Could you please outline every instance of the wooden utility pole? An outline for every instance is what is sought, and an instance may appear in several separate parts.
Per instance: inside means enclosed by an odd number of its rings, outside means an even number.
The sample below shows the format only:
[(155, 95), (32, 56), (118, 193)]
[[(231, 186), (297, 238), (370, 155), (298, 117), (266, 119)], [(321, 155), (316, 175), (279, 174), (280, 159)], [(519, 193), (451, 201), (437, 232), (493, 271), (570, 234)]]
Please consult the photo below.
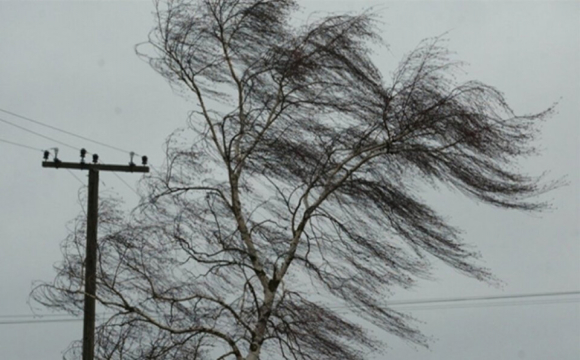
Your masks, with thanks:
[(87, 152), (83, 149), (81, 152), (81, 163), (75, 163), (62, 162), (55, 156), (54, 161), (48, 161), (48, 152), (45, 152), (44, 160), (41, 166), (47, 168), (85, 170), (89, 171), (88, 192), (87, 233), (86, 246), (84, 311), (82, 352), (82, 360), (94, 360), (94, 353), (95, 309), (97, 254), (98, 203), (99, 185), (99, 171), (108, 171), (149, 173), (149, 168), (147, 165), (147, 157), (142, 157), (143, 166), (138, 166), (132, 163), (132, 158), (129, 166), (121, 165), (110, 165), (98, 164), (98, 155), (93, 155), (93, 164), (88, 164), (84, 162), (84, 158)]

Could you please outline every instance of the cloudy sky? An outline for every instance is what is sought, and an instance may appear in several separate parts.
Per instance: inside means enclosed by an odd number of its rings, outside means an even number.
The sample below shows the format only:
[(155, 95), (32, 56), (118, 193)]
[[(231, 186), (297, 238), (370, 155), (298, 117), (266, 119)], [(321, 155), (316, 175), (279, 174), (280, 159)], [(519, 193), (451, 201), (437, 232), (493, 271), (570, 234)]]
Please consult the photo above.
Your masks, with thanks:
[[(477, 79), (499, 88), (517, 113), (536, 113), (559, 101), (557, 114), (544, 124), (538, 145), (544, 153), (536, 158), (522, 160), (522, 170), (537, 174), (549, 170), (551, 179), (567, 175), (568, 185), (545, 196), (554, 203), (554, 210), (536, 215), (508, 212), (477, 204), (452, 193), (428, 193), (424, 195), (455, 224), (463, 228), (466, 240), (479, 248), (486, 263), (506, 285), (498, 289), (464, 278), (443, 266), (437, 267), (434, 282), (422, 282), (411, 291), (397, 291), (392, 300), (447, 298), (580, 291), (580, 237), (579, 233), (580, 175), (580, 2), (452, 2), (318, 1), (301, 1), (305, 8), (296, 17), (306, 20), (311, 11), (351, 11), (374, 5), (383, 18), (381, 29), (390, 49), (378, 49), (375, 58), (387, 78), (403, 55), (412, 50), (421, 39), (447, 33), (449, 48), (456, 53), (456, 59), (468, 62), (461, 80)], [(163, 162), (163, 140), (173, 129), (185, 125), (187, 113), (194, 105), (174, 94), (167, 83), (134, 54), (134, 45), (145, 40), (153, 22), (151, 2), (7, 2), (0, 2), (0, 108), (121, 148), (148, 155), (154, 165)], [(61, 259), (59, 243), (67, 235), (67, 223), (79, 213), (78, 191), (87, 174), (41, 168), (41, 152), (0, 142), (0, 359), (15, 360), (58, 359), (71, 340), (81, 338), (81, 322), (59, 323), (7, 324), (13, 321), (39, 320), (12, 316), (32, 314), (27, 301), (33, 281), (53, 278), (52, 265)], [(414, 348), (388, 335), (382, 334), (390, 345), (387, 354), (373, 354), (372, 359), (444, 359), (448, 360), (529, 359), (580, 359), (580, 306), (578, 295), (493, 302), (485, 301), (405, 308), (422, 322), (421, 329), (434, 339), (430, 349)], [(71, 145), (99, 153), (104, 163), (127, 163), (128, 154), (69, 137), (0, 111), (1, 119)], [(59, 147), (61, 160), (77, 161), (78, 152), (0, 121), (0, 139), (39, 149)], [(110, 173), (101, 175), (105, 188), (122, 194), (130, 208), (138, 199), (131, 189)], [(134, 186), (139, 175), (119, 174), (124, 181)]]

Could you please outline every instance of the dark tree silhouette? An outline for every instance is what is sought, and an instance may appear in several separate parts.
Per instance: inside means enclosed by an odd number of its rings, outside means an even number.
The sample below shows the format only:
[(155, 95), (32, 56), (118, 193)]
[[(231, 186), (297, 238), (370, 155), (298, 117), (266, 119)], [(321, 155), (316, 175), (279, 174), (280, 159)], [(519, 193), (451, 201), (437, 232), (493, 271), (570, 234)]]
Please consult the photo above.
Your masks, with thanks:
[[(534, 154), (533, 142), (537, 122), (551, 114), (552, 108), (538, 114), (515, 116), (499, 90), (477, 81), (456, 83), (453, 74), (462, 64), (452, 61), (440, 38), (427, 39), (403, 59), (391, 78), (384, 78), (371, 59), (371, 48), (383, 44), (370, 14), (328, 16), (298, 28), (291, 22), (296, 0), (177, 0), (157, 4), (157, 23), (146, 49), (139, 47), (140, 55), (173, 86), (197, 103), (186, 129), (174, 133), (168, 140), (165, 168), (143, 180), (144, 201), (131, 217), (124, 216), (111, 201), (102, 203), (97, 301), (109, 311), (98, 327), (98, 355), (104, 359), (364, 359), (366, 353), (384, 345), (365, 331), (363, 320), (413, 343), (425, 345), (427, 340), (414, 326), (411, 318), (386, 306), (385, 297), (395, 287), (409, 288), (418, 278), (428, 278), (432, 261), (438, 260), (477, 280), (494, 281), (489, 271), (477, 264), (478, 253), (463, 243), (459, 233), (417, 195), (421, 185), (448, 186), (482, 202), (502, 208), (537, 210), (547, 205), (533, 198), (554, 186), (513, 170), (518, 157)], [(84, 231), (82, 220), (63, 244), (65, 260), (57, 266), (58, 275), (54, 283), (38, 285), (32, 297), (46, 306), (76, 312), (81, 311)], [(344, 314), (345, 308), (359, 319)]]

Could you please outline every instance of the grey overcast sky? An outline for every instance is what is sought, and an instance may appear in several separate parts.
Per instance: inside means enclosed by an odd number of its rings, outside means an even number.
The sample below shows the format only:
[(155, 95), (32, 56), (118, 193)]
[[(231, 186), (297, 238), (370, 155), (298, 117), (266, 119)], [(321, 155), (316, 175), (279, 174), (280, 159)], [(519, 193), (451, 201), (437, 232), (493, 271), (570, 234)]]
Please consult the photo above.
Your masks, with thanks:
[[(522, 169), (537, 174), (548, 170), (553, 178), (566, 175), (570, 184), (549, 194), (555, 210), (537, 215), (509, 212), (477, 204), (450, 192), (424, 194), (454, 224), (462, 227), (467, 242), (478, 247), (486, 263), (506, 284), (498, 289), (461, 276), (443, 266), (436, 267), (435, 281), (423, 282), (410, 291), (396, 290), (393, 300), (573, 291), (580, 291), (580, 254), (579, 215), (580, 193), (580, 2), (485, 2), (457, 1), (453, 2), (317, 1), (301, 1), (305, 9), (297, 16), (305, 20), (311, 11), (352, 11), (375, 5), (384, 18), (380, 29), (391, 48), (378, 50), (375, 59), (387, 78), (403, 55), (413, 49), (421, 39), (447, 33), (448, 45), (458, 59), (468, 63), (460, 80), (477, 79), (501, 89), (516, 113), (536, 113), (559, 101), (558, 113), (543, 125), (539, 147), (544, 150), (540, 157), (522, 160)], [(125, 149), (148, 155), (154, 165), (163, 162), (163, 140), (172, 130), (185, 124), (187, 111), (195, 105), (174, 94), (165, 81), (134, 55), (134, 45), (145, 40), (153, 24), (152, 2), (7, 2), (0, 2), (0, 108)], [(53, 278), (52, 265), (61, 259), (59, 243), (67, 235), (66, 224), (82, 210), (77, 200), (80, 181), (86, 182), (86, 173), (77, 172), (72, 175), (64, 170), (41, 169), (41, 153), (0, 142), (0, 360), (58, 359), (70, 341), (81, 337), (81, 322), (8, 325), (9, 315), (32, 314), (27, 301), (33, 280)], [(406, 359), (487, 360), (491, 359), (580, 360), (580, 304), (577, 297), (557, 297), (558, 303), (544, 304), (515, 301), (495, 307), (483, 302), (471, 307), (425, 308), (408, 311), (423, 322), (422, 331), (435, 339), (429, 349), (412, 347), (387, 334), (382, 334), (390, 345), (386, 354), (373, 354), (369, 359)], [(105, 163), (128, 163), (128, 155), (52, 131), (0, 112), (0, 118), (80, 148), (99, 153)], [(77, 152), (0, 121), (0, 139), (43, 149), (59, 146), (62, 160), (77, 160)], [(104, 188), (123, 194), (128, 206), (136, 205), (137, 197), (116, 177), (103, 173)], [(123, 174), (122, 178), (131, 185), (136, 183), (139, 175)]]

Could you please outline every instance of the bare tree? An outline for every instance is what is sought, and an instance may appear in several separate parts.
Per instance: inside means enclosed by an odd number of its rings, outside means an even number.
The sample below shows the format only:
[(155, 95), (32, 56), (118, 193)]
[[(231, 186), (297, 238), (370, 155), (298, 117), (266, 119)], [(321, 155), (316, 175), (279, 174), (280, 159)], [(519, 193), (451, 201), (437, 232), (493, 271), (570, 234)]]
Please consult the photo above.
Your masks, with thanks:
[[(431, 261), (438, 260), (477, 280), (495, 281), (489, 271), (477, 264), (478, 253), (463, 243), (459, 233), (417, 195), (422, 185), (448, 186), (482, 202), (502, 208), (537, 210), (547, 205), (533, 198), (554, 186), (512, 169), (519, 157), (532, 154), (536, 123), (551, 114), (552, 108), (538, 114), (515, 116), (499, 91), (475, 80), (459, 84), (452, 77), (461, 64), (452, 60), (440, 38), (425, 40), (401, 62), (391, 78), (384, 78), (371, 59), (371, 48), (383, 44), (370, 14), (328, 16), (302, 26), (293, 26), (291, 15), (298, 5), (292, 0), (177, 0), (157, 4), (157, 24), (149, 39), (149, 50), (139, 52), (170, 84), (197, 103), (187, 128), (173, 134), (168, 141), (165, 168), (143, 180), (145, 197), (137, 212), (127, 218), (105, 202), (99, 247), (98, 301), (111, 312), (98, 327), (98, 355), (104, 359), (363, 359), (367, 353), (384, 345), (365, 331), (364, 321), (413, 343), (425, 345), (428, 341), (413, 325), (411, 317), (386, 307), (385, 298), (396, 287), (409, 288), (418, 278), (429, 278)], [(63, 243), (65, 259), (59, 266), (56, 282), (38, 286), (32, 296), (46, 306), (80, 312), (82, 297), (83, 224)], [(344, 309), (359, 317), (345, 316)]]

